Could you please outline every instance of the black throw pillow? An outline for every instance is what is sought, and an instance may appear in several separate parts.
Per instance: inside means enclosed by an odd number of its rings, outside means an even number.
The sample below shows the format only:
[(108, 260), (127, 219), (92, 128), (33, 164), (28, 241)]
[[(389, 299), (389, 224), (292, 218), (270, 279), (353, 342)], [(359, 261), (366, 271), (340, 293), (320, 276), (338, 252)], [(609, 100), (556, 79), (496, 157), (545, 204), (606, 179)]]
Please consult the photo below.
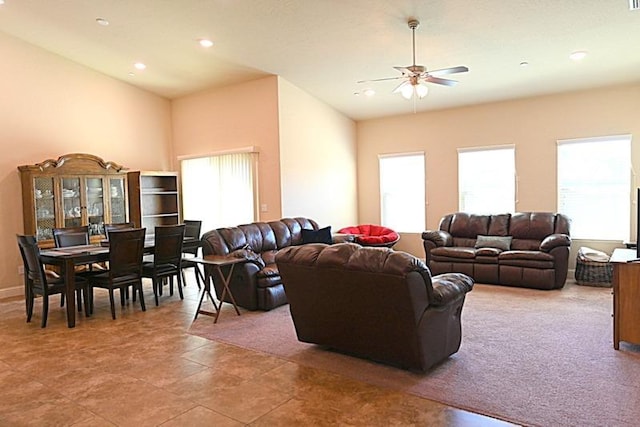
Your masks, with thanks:
[(303, 244), (314, 243), (319, 243), (332, 244), (332, 239), (331, 226), (327, 226), (327, 227), (316, 230), (308, 229), (302, 229), (302, 238)]

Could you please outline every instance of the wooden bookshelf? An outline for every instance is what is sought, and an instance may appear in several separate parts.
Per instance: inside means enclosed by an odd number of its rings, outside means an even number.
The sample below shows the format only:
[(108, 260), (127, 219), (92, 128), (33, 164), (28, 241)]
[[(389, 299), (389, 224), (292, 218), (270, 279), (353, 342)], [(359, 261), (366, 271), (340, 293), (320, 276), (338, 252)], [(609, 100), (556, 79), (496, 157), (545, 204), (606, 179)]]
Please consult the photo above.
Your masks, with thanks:
[(129, 199), (129, 208), (130, 220), (138, 227), (143, 227), (147, 229), (147, 235), (153, 235), (155, 226), (178, 224), (182, 222), (180, 205), (179, 182), (178, 174), (174, 172), (142, 171), (133, 171), (128, 173)]

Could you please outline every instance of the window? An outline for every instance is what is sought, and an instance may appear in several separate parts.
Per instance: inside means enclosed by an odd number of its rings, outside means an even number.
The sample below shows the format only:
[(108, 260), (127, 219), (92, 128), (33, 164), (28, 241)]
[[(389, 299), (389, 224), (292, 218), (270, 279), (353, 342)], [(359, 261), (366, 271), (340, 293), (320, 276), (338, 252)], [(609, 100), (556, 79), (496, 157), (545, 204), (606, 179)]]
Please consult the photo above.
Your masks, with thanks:
[(558, 190), (558, 211), (566, 215), (572, 220), (571, 229), (572, 237), (579, 239), (608, 240), (625, 240), (630, 237), (631, 207), (631, 135), (596, 138), (580, 139), (558, 141), (558, 176), (557, 180)]
[(458, 149), (458, 179), (459, 211), (468, 212), (480, 214), (488, 214), (511, 213), (515, 211), (515, 148), (511, 146), (500, 146), (502, 147), (467, 149)]
[(379, 156), (381, 213), (381, 224), (398, 232), (422, 232), (425, 227), (425, 158), (424, 153), (411, 153), (413, 154), (387, 155)]
[(202, 229), (206, 230), (252, 222), (256, 220), (256, 196), (257, 192), (255, 188), (255, 161), (256, 153), (233, 153), (204, 157), (185, 159), (181, 161), (182, 178), (183, 214), (184, 219), (203, 220)]

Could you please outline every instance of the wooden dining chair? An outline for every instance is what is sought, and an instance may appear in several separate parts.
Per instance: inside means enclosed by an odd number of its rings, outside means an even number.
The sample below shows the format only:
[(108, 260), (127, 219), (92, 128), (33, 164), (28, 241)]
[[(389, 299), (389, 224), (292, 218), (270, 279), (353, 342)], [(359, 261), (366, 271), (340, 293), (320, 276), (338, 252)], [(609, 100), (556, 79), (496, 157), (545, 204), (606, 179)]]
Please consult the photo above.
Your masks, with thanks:
[(109, 232), (109, 270), (88, 277), (88, 289), (91, 314), (94, 308), (93, 299), (93, 287), (103, 288), (109, 290), (109, 295), (112, 318), (116, 320), (114, 297), (114, 289), (119, 289), (120, 293), (121, 305), (125, 306), (125, 291), (132, 286), (134, 295), (138, 291), (142, 311), (146, 311), (142, 287), (142, 263), (146, 230), (142, 228), (124, 230), (113, 230)]
[(109, 239), (109, 234), (111, 231), (122, 230), (126, 230), (135, 228), (135, 227), (134, 223), (130, 222), (126, 222), (128, 223), (119, 223), (105, 224), (104, 226), (105, 236), (108, 241)]
[[(43, 303), (41, 327), (46, 327), (49, 307), (49, 296), (57, 294), (66, 295), (66, 287), (63, 278), (46, 275), (44, 267), (40, 260), (40, 251), (35, 236), (17, 235), (17, 240), (24, 266), (25, 293), (27, 317), (27, 322), (31, 322), (36, 295), (41, 295)], [(84, 295), (85, 311), (88, 316), (88, 296), (86, 287), (88, 283), (82, 278), (76, 278), (76, 291)]]
[(170, 287), (170, 295), (173, 295), (173, 277), (177, 276), (177, 282), (180, 299), (184, 299), (182, 287), (181, 265), (185, 225), (180, 223), (179, 225), (156, 226), (154, 230), (155, 234), (153, 260), (143, 263), (142, 276), (152, 279), (156, 307), (159, 305), (159, 294), (164, 280), (168, 279)]
[[(75, 227), (55, 228), (52, 230), (55, 244), (56, 247), (64, 247), (82, 245), (89, 245), (89, 233), (88, 226), (79, 226)], [(76, 266), (76, 273), (78, 274), (87, 270), (87, 266)], [(77, 296), (77, 303), (78, 311), (82, 311), (81, 297), (79, 293)], [(60, 307), (64, 306), (65, 299), (65, 295), (61, 294)]]
[(54, 242), (56, 247), (63, 247), (83, 245), (87, 245), (90, 243), (89, 234), (89, 226), (78, 226), (76, 227), (53, 228), (53, 234)]
[[(55, 246), (59, 248), (64, 247), (84, 245), (89, 245), (90, 241), (89, 226), (78, 226), (74, 227), (54, 228), (53, 235)], [(76, 275), (84, 276), (105, 270), (105, 266), (97, 263), (93, 263), (86, 265), (76, 265)], [(80, 294), (78, 294), (77, 305), (80, 312), (82, 308)], [(64, 306), (64, 295), (61, 296), (61, 306)]]
[(183, 244), (181, 270), (182, 280), (185, 285), (186, 283), (186, 279), (183, 271), (193, 267), (198, 288), (201, 289), (201, 280), (204, 284), (204, 276), (198, 263), (192, 261), (188, 258), (197, 257), (201, 246), (200, 239), (202, 221), (198, 220), (184, 220), (185, 228), (185, 243)]

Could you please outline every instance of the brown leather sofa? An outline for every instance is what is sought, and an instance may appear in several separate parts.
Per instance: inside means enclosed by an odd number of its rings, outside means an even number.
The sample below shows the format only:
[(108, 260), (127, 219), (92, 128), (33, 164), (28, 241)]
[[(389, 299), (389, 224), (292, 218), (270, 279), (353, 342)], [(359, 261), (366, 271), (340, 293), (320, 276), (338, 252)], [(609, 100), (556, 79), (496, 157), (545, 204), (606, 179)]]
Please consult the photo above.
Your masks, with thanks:
[(458, 351), (461, 341), (461, 313), (466, 293), (472, 289), (474, 281), (466, 275), (453, 273), (432, 277), (426, 265), (419, 259), (409, 254), (387, 248), (363, 247), (351, 242), (332, 245), (316, 244), (289, 247), (277, 253), (276, 259), (289, 301), (291, 314), (299, 340), (326, 346), (345, 353), (386, 363), (407, 369), (425, 371)]
[[(267, 222), (259, 222), (227, 228), (220, 228), (206, 232), (202, 237), (202, 245), (203, 255), (212, 254), (244, 258), (246, 262), (235, 265), (229, 286), (237, 304), (249, 310), (270, 310), (288, 302), (275, 260), (275, 255), (279, 250), (294, 245), (303, 244), (302, 229), (318, 230), (318, 224), (313, 220), (305, 218), (285, 218), (277, 221)], [(214, 278), (214, 285), (217, 296), (222, 295), (221, 277), (217, 277), (216, 269), (210, 271)], [(231, 302), (228, 296), (224, 302)]]
[(564, 286), (567, 275), (570, 243), (570, 219), (562, 214), (539, 212), (524, 212), (523, 213), (492, 215), (477, 215), (466, 213), (456, 213), (447, 215), (440, 220), (439, 230), (422, 232), (422, 236), (426, 257), (426, 262), (433, 274), (449, 272), (460, 272), (473, 277), (477, 283), (497, 284), (542, 289), (558, 289)]

